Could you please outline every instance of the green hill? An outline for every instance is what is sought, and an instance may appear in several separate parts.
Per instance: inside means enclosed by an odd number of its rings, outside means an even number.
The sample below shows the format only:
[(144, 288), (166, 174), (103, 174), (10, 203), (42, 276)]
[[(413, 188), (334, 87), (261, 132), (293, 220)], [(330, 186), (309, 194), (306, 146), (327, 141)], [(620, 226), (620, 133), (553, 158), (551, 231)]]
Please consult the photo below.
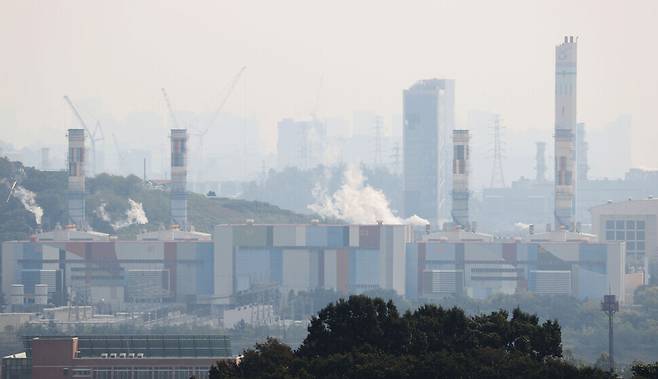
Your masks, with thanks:
[[(117, 235), (123, 238), (130, 238), (144, 230), (155, 230), (168, 226), (170, 208), (168, 191), (153, 188), (134, 175), (126, 177), (101, 174), (93, 178), (88, 178), (86, 182), (86, 209), (87, 221), (93, 230)], [(34, 214), (28, 211), (16, 196), (7, 197), (11, 186), (15, 180), (17, 185), (34, 193), (36, 204), (43, 209), (42, 226), (45, 231), (67, 223), (66, 201), (67, 173), (62, 171), (41, 171), (0, 157), (0, 241), (11, 239), (25, 239), (38, 228)], [(209, 198), (192, 192), (189, 196), (188, 209), (189, 222), (199, 231), (211, 232), (214, 226), (223, 223), (241, 223), (248, 219), (252, 219), (259, 223), (295, 223), (308, 222), (310, 217), (294, 213), (263, 202), (238, 200), (225, 198)], [(129, 199), (141, 204), (148, 220), (146, 224), (129, 223), (126, 213), (131, 207)]]

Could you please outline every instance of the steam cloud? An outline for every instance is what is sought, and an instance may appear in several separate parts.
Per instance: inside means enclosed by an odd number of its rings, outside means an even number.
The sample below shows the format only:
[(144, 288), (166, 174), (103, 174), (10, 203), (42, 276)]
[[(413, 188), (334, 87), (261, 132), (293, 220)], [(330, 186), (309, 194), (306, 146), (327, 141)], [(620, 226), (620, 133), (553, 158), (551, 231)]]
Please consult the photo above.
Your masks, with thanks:
[(106, 209), (106, 203), (102, 202), (95, 212), (97, 216), (111, 225), (114, 230), (116, 230), (124, 228), (134, 224), (138, 224), (143, 225), (149, 222), (147, 217), (143, 209), (142, 203), (139, 203), (131, 199), (128, 199), (130, 207), (125, 213), (125, 218), (112, 222), (111, 218)]
[[(36, 194), (33, 192), (19, 185), (15, 185), (12, 194), (12, 196), (19, 200), (21, 202), (25, 209), (32, 213), (34, 215), (36, 223), (40, 225), (42, 220), (43, 214), (43, 209), (37, 204), (36, 199)], [(7, 182), (3, 180), (3, 182)]]
[(403, 219), (395, 216), (385, 195), (382, 191), (364, 184), (364, 176), (359, 168), (349, 165), (345, 170), (343, 176), (343, 183), (339, 190), (329, 196), (323, 186), (317, 184), (312, 193), (317, 202), (308, 206), (308, 208), (322, 217), (329, 218), (335, 218), (349, 223), (360, 224), (366, 224), (381, 221), (387, 224), (401, 224), (424, 225), (430, 223), (416, 215)]

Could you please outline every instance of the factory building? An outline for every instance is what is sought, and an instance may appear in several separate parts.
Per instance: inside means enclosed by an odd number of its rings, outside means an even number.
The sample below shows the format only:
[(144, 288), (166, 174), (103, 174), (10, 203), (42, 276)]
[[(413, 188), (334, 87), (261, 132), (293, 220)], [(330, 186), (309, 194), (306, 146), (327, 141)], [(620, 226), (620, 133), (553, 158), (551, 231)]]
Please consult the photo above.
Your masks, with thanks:
[(215, 247), (215, 292), (220, 297), (228, 297), (237, 292), (271, 286), (279, 287), (283, 292), (309, 290), (316, 288), (332, 289), (344, 292), (360, 292), (377, 288), (394, 290), (404, 296), (404, 264), (405, 245), (412, 240), (412, 229), (405, 225), (325, 225), (321, 224), (299, 225), (218, 225), (213, 235)]
[(68, 129), (68, 156), (67, 160), (68, 168), (68, 191), (67, 195), (68, 213), (69, 222), (81, 230), (86, 229), (85, 214), (85, 167), (86, 161), (85, 138), (85, 129)]
[(565, 38), (563, 44), (556, 46), (555, 81), (555, 198), (554, 218), (556, 227), (562, 227), (572, 230), (575, 223), (575, 213), (576, 163), (576, 149), (575, 142), (577, 111), (577, 41), (571, 36)]
[(601, 242), (616, 241), (624, 241), (626, 246), (626, 269), (628, 273), (641, 272), (648, 274), (651, 282), (655, 283), (658, 276), (657, 266), (658, 256), (658, 199), (647, 198), (635, 200), (629, 199), (625, 201), (613, 202), (608, 202), (591, 208), (593, 232), (597, 234)]
[[(189, 236), (180, 236), (176, 239), (158, 239), (149, 234), (136, 241), (110, 239), (106, 234), (68, 230), (38, 234), (29, 241), (9, 241), (2, 244), (2, 291), (7, 299), (12, 299), (12, 306), (18, 310), (40, 301), (46, 304), (67, 305), (72, 302), (85, 304), (110, 306), (113, 311), (124, 310), (127, 304), (154, 302), (170, 302), (205, 303), (212, 302), (214, 290), (213, 259), (213, 244), (205, 234), (196, 239)], [(46, 294), (41, 301), (38, 294), (45, 289)]]
[(545, 295), (569, 295), (584, 299), (599, 299), (610, 290), (621, 299), (624, 294), (624, 245), (619, 243), (591, 243), (585, 240), (545, 241), (470, 241), (452, 242), (430, 240), (407, 245), (406, 297), (414, 299), (429, 299), (450, 296), (467, 296), (478, 299), (483, 299), (496, 294), (512, 294), (528, 292)]
[(158, 379), (206, 377), (211, 366), (220, 360), (233, 360), (230, 337), (218, 335), (125, 335), (106, 336), (90, 335), (88, 336), (64, 336), (26, 337), (24, 341), (25, 352), (2, 358), (2, 370), (3, 378), (32, 378), (36, 379), (81, 378), (149, 378)]
[(452, 132), (454, 128), (454, 80), (442, 79), (432, 79), (417, 82), (403, 93), (403, 138), (404, 192), (403, 196), (405, 217), (416, 215), (428, 220), (432, 225), (441, 225), (442, 221), (450, 220), (451, 182), (451, 150)]

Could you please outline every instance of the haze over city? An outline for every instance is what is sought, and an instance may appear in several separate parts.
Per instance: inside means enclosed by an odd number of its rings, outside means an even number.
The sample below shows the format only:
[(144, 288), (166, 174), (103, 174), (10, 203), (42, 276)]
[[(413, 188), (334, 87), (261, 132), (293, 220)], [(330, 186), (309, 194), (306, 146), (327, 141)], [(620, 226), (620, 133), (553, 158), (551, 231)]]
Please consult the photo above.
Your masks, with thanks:
[(0, 379), (349, 378), (658, 378), (658, 178), (656, 136), (658, 3), (649, 1), (495, 1), (325, 2), (284, 0), (279, 2), (179, 1), (19, 1), (0, 1), (0, 244)]

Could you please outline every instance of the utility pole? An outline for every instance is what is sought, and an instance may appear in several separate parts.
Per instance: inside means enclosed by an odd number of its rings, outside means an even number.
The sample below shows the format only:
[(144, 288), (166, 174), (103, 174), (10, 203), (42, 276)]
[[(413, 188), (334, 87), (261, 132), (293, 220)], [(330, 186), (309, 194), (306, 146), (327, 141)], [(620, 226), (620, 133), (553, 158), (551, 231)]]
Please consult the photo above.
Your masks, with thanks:
[(604, 299), (601, 305), (601, 309), (608, 315), (609, 321), (609, 367), (610, 373), (614, 373), (614, 342), (613, 325), (613, 321), (614, 313), (619, 311), (619, 302), (615, 300), (617, 296), (609, 294), (610, 295), (604, 295)]

